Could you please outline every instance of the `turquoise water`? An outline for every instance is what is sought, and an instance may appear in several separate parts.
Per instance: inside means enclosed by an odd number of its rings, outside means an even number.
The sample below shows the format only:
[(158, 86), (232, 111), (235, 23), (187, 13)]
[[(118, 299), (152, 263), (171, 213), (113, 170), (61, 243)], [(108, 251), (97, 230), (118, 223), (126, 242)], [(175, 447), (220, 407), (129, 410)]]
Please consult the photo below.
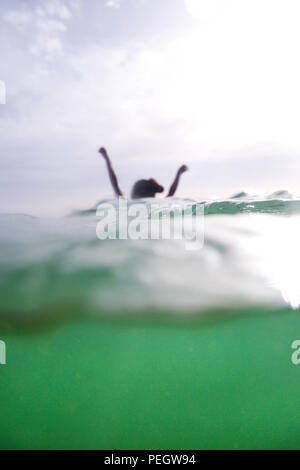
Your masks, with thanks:
[(197, 207), (204, 208), (204, 245), (194, 243), (192, 247), (183, 240), (98, 240), (96, 230), (99, 219), (94, 208), (58, 219), (17, 214), (0, 215), (0, 338), (7, 344), (7, 364), (0, 366), (0, 448), (177, 448), (297, 448), (300, 443), (300, 408), (297, 391), (300, 385), (300, 371), (291, 362), (291, 343), (300, 337), (299, 307), (300, 303), (299, 269), (300, 199), (282, 190), (270, 195), (258, 196), (241, 193), (225, 200), (160, 199), (159, 204), (192, 205), (191, 220), (196, 217)]

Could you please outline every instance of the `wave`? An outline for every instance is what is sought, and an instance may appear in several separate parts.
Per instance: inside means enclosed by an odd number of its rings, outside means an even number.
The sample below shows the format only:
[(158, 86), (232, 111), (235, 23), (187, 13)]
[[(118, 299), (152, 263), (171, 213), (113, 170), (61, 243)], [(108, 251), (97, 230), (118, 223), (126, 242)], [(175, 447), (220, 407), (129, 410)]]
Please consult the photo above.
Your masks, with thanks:
[[(233, 195), (227, 199), (195, 199), (185, 198), (185, 199), (173, 197), (168, 199), (164, 198), (152, 198), (136, 200), (128, 200), (128, 206), (142, 202), (147, 205), (155, 204), (160, 206), (159, 211), (164, 206), (168, 207), (172, 204), (184, 207), (192, 207), (195, 215), (198, 206), (203, 206), (205, 215), (229, 214), (248, 213), (266, 213), (287, 215), (300, 214), (300, 197), (292, 194), (285, 190), (279, 190), (270, 194), (262, 195), (252, 195), (243, 191)], [(84, 210), (73, 211), (69, 216), (87, 216), (94, 215), (99, 205), (106, 203), (117, 205), (117, 199), (106, 199), (98, 201), (95, 205), (88, 209)]]
[[(235, 311), (254, 312), (285, 307), (296, 309), (300, 306), (300, 290), (298, 286), (300, 259), (298, 244), (300, 232), (300, 199), (286, 192), (279, 191), (264, 197), (240, 193), (226, 200), (200, 200), (175, 198), (156, 200), (157, 211), (175, 204), (185, 211), (187, 206), (193, 207), (188, 216), (191, 221), (196, 218), (196, 208), (202, 207), (204, 211), (204, 244), (190, 244), (183, 239), (153, 240), (111, 239), (99, 240), (96, 235), (97, 222), (96, 207), (85, 211), (79, 211), (67, 217), (58, 219), (36, 218), (23, 215), (4, 214), (0, 216), (0, 326), (4, 326), (26, 322), (80, 315), (96, 317), (135, 316), (142, 317), (159, 315), (164, 317), (203, 318), (221, 312), (226, 316)], [(111, 202), (116, 208), (117, 200), (107, 200), (99, 202)], [(145, 199), (145, 204), (150, 207), (153, 201)], [(129, 206), (138, 201), (128, 201)]]

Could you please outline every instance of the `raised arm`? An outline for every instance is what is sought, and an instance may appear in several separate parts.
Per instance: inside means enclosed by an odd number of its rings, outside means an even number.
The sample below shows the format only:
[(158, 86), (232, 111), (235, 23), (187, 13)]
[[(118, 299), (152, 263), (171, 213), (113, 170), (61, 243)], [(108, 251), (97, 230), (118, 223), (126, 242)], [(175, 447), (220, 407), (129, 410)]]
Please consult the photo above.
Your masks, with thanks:
[(171, 186), (170, 187), (169, 192), (166, 197), (170, 197), (174, 195), (177, 189), (181, 175), (188, 170), (188, 167), (186, 165), (182, 165), (177, 172), (176, 176)]
[(106, 162), (110, 180), (116, 195), (117, 196), (123, 196), (123, 194), (119, 187), (119, 185), (117, 177), (112, 167), (110, 159), (107, 152), (105, 148), (101, 147), (99, 150), (99, 152), (103, 157)]

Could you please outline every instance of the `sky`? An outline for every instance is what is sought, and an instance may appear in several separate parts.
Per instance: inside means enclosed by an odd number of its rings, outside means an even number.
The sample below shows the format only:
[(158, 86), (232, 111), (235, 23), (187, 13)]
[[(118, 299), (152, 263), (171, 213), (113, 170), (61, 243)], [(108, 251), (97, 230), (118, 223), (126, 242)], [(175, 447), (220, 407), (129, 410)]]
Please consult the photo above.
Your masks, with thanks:
[(97, 151), (100, 146), (105, 146), (110, 154), (122, 189), (128, 194), (136, 179), (154, 177), (168, 189), (178, 167), (185, 162), (189, 167), (189, 172), (183, 175), (177, 195), (184, 197), (227, 197), (239, 191), (259, 193), (285, 189), (298, 194), (300, 167), (300, 60), (300, 4), (297, 0), (0, 0), (0, 81), (6, 86), (6, 104), (0, 104), (0, 212), (18, 212), (41, 215), (52, 214), (65, 214), (72, 210), (90, 207), (99, 199), (113, 196), (104, 163)]

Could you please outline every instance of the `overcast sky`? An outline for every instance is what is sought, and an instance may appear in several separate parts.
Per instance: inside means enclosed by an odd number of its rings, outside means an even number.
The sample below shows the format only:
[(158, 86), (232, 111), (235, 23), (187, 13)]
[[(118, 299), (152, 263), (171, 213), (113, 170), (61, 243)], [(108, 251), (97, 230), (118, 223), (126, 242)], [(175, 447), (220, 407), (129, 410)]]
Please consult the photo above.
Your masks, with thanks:
[(110, 152), (123, 189), (128, 192), (134, 181), (142, 177), (154, 177), (166, 187), (170, 184), (179, 165), (186, 162), (191, 171), (183, 176), (178, 196), (227, 196), (241, 190), (266, 192), (284, 188), (300, 194), (300, 53), (300, 0), (0, 0), (0, 80), (4, 81), (7, 89), (6, 104), (0, 104), (0, 211), (39, 214), (67, 213), (71, 209), (89, 207), (102, 197), (112, 195), (104, 164), (96, 150), (103, 144)]

